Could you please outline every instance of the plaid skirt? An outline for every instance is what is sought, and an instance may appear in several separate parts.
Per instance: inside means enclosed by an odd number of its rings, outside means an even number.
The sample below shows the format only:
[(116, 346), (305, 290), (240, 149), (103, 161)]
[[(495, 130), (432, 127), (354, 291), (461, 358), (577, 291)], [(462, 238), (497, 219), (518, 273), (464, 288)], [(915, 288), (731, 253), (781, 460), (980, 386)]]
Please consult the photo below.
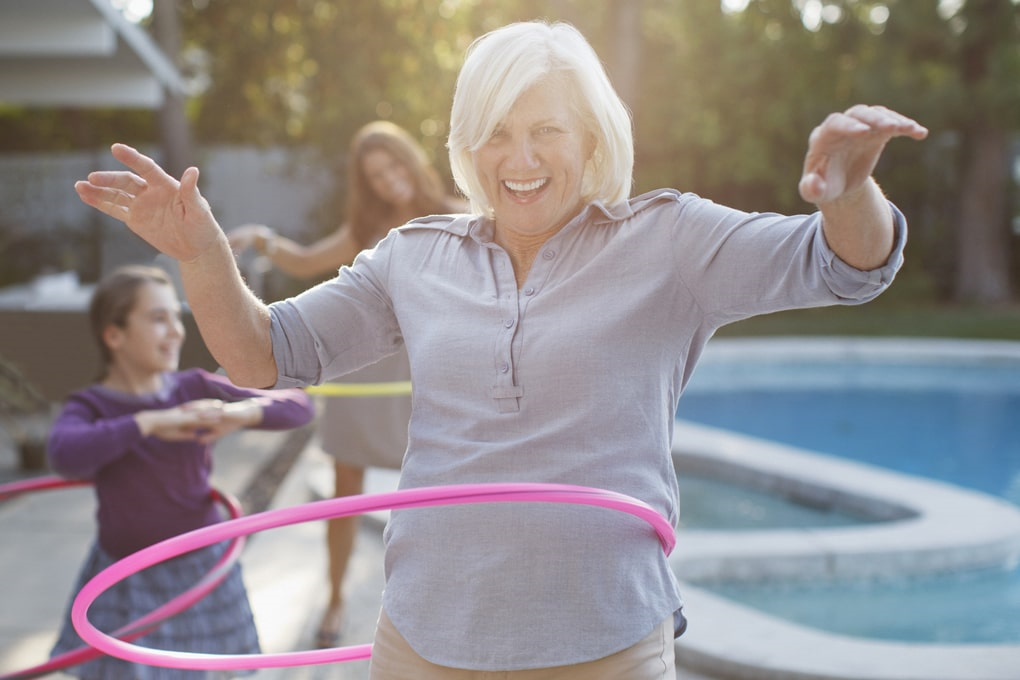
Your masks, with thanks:
[[(134, 644), (155, 649), (216, 654), (260, 654), (258, 638), (239, 564), (235, 564), (229, 574), (217, 588), (187, 609), (162, 623), (153, 631), (135, 640)], [(226, 543), (204, 548), (154, 565), (119, 582), (103, 593), (89, 608), (88, 620), (103, 633), (110, 633), (142, 617), (194, 585), (208, 573), (225, 549)], [(103, 655), (92, 661), (64, 670), (66, 674), (85, 680), (209, 680), (250, 674), (254, 671), (194, 671), (142, 665)], [(73, 594), (77, 594), (90, 579), (116, 561), (94, 543), (81, 571)], [(73, 596), (68, 604), (59, 638), (51, 652), (51, 657), (80, 647), (84, 644), (71, 624), (69, 612)]]

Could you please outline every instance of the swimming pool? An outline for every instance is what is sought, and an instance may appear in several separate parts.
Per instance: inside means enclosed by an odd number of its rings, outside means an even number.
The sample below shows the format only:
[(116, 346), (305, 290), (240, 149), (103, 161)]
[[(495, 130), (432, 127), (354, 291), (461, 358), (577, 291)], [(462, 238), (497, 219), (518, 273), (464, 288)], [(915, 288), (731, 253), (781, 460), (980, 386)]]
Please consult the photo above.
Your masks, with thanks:
[(692, 474), (682, 470), (678, 474), (679, 499), (679, 526), (681, 530), (771, 530), (789, 528), (826, 528), (854, 526), (882, 520), (839, 507), (825, 507), (772, 492), (702, 474)]
[[(1020, 343), (957, 343), (894, 341), (849, 344), (834, 352), (831, 343), (787, 340), (712, 343), (680, 403), (678, 418), (914, 475), (958, 485), (1002, 498), (1020, 506)], [(1015, 562), (995, 568), (952, 573), (846, 580), (821, 579), (813, 582), (717, 583), (706, 585), (712, 591), (775, 616), (836, 633), (901, 641), (961, 644), (1020, 644), (1020, 571)]]

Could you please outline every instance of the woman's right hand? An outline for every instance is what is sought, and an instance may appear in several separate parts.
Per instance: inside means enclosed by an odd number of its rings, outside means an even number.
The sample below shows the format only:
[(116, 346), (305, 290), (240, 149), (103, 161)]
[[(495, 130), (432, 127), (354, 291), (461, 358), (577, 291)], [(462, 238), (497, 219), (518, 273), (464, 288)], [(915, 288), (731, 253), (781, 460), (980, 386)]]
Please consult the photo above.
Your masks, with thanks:
[(194, 166), (187, 169), (179, 182), (164, 171), (154, 160), (123, 144), (114, 144), (111, 150), (114, 157), (131, 171), (97, 171), (90, 173), (87, 180), (75, 182), (75, 189), (83, 202), (123, 222), (134, 232), (159, 251), (181, 262), (193, 261), (214, 246), (222, 236), (222, 231), (216, 221), (207, 202), (197, 188), (199, 172)]

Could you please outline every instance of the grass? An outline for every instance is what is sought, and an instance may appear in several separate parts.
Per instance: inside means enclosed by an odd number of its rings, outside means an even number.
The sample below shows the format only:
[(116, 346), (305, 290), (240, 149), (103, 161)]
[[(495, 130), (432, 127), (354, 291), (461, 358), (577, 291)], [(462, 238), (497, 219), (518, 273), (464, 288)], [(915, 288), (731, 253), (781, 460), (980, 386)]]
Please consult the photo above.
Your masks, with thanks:
[(977, 339), (1020, 340), (1020, 308), (1012, 307), (995, 309), (965, 306), (954, 306), (929, 302), (917, 302), (909, 304), (883, 304), (877, 300), (866, 305), (850, 307), (841, 306), (783, 312), (756, 317), (724, 327), (717, 332), (717, 337), (794, 335), (835, 336), (935, 337)]
[(1020, 306), (1015, 304), (995, 307), (946, 303), (936, 300), (930, 281), (920, 275), (902, 272), (894, 284), (874, 301), (862, 305), (829, 307), (788, 311), (755, 317), (724, 327), (717, 332), (718, 337), (791, 335), (822, 336), (936, 337), (941, 338), (1012, 340), (1020, 341)]

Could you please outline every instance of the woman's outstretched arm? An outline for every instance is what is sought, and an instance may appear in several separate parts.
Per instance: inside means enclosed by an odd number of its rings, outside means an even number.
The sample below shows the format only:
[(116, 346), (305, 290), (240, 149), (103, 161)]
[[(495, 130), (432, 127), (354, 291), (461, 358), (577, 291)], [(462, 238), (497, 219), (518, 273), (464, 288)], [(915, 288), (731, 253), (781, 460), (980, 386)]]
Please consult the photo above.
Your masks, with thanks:
[(923, 139), (928, 131), (914, 120), (884, 107), (857, 105), (844, 112), (830, 115), (811, 133), (799, 190), (804, 199), (817, 205), (822, 214), (824, 232), (831, 249), (847, 263), (861, 270), (870, 270), (885, 264), (892, 250), (894, 237), (892, 213), (872, 174), (887, 143), (895, 137), (906, 137), (917, 140)]
[(241, 277), (225, 235), (215, 219), (207, 202), (198, 190), (198, 168), (188, 168), (179, 181), (167, 174), (155, 161), (127, 145), (115, 144), (111, 153), (130, 171), (99, 171), (90, 173), (87, 180), (77, 182), (74, 187), (83, 202), (123, 222), (134, 232), (159, 251), (178, 261), (186, 298), (208, 350), (237, 385), (266, 388), (276, 383), (277, 373), (270, 337), (268, 309), (248, 288)]

